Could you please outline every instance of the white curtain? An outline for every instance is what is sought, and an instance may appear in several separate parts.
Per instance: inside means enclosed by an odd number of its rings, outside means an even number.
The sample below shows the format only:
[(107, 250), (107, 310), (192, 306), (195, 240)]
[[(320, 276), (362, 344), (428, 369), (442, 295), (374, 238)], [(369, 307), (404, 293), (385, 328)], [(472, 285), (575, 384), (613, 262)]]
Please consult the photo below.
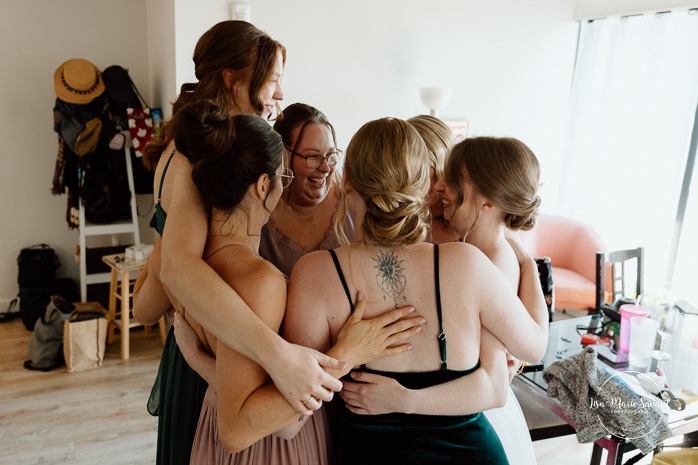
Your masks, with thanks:
[[(581, 23), (577, 60), (571, 94), (565, 151), (560, 176), (560, 191), (554, 203), (557, 213), (578, 218), (594, 226), (611, 250), (645, 246), (645, 290), (659, 290), (664, 286), (679, 197), (684, 174), (698, 98), (698, 15), (683, 10), (659, 15), (652, 14), (587, 21)], [(698, 239), (692, 226), (693, 239), (683, 234), (679, 255), (693, 255), (690, 265), (683, 259), (674, 276), (674, 283), (691, 280), (692, 285), (681, 285), (680, 289), (693, 292), (692, 296), (677, 296), (698, 304), (697, 283)], [(689, 209), (697, 207), (698, 180), (694, 180)], [(686, 215), (695, 218), (696, 214), (689, 211)]]

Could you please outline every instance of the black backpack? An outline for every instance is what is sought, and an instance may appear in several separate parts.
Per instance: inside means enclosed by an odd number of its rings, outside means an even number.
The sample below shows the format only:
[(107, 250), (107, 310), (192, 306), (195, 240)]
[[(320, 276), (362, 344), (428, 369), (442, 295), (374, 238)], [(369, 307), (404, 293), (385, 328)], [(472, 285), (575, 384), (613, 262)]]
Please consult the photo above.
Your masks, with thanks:
[(60, 262), (53, 248), (43, 243), (21, 249), (17, 260), (18, 264), (19, 304), (19, 314), (25, 327), (29, 330), (33, 330), (37, 321), (44, 313), (52, 295), (60, 296), (69, 301), (76, 301), (78, 297), (77, 286), (74, 280), (70, 278), (60, 278), (56, 279), (55, 274)]
[(48, 244), (42, 243), (21, 249), (20, 253), (17, 259), (18, 267), (18, 283), (20, 288), (45, 285), (51, 282), (55, 279), (55, 272), (61, 265), (59, 260), (54, 250)]
[(130, 201), (132, 196), (128, 186), (127, 172), (123, 150), (112, 150), (107, 148), (81, 158), (79, 162), (79, 170), (78, 191), (85, 210), (85, 218), (92, 223), (101, 224), (107, 224), (120, 220), (130, 220), (131, 212)]

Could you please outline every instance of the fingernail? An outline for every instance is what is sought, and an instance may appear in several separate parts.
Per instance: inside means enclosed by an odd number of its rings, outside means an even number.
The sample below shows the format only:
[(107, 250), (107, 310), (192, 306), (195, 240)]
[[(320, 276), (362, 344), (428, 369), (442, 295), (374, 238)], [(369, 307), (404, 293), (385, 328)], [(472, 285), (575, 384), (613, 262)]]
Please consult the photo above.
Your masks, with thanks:
[(410, 307), (408, 310), (408, 313), (411, 313), (415, 311), (415, 308), (414, 307)]
[(420, 318), (418, 321), (419, 324), (424, 324), (426, 323), (426, 319), (424, 318)]
[(421, 332), (423, 329), (423, 327), (421, 326), (417, 326), (416, 328), (416, 332)]
[(358, 291), (357, 294), (357, 301), (359, 301), (363, 300), (363, 295), (362, 291)]

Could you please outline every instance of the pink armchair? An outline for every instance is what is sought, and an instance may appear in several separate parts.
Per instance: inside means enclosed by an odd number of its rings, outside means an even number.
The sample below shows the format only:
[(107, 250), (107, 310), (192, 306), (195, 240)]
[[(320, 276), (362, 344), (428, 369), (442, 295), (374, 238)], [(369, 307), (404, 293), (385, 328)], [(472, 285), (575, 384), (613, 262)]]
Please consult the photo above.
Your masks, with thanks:
[(598, 234), (588, 225), (576, 219), (551, 215), (540, 215), (537, 219), (536, 225), (532, 230), (520, 232), (522, 243), (527, 251), (534, 257), (550, 256), (552, 267), (552, 278), (555, 295), (555, 307), (559, 309), (596, 311), (596, 251), (606, 251), (605, 245)]

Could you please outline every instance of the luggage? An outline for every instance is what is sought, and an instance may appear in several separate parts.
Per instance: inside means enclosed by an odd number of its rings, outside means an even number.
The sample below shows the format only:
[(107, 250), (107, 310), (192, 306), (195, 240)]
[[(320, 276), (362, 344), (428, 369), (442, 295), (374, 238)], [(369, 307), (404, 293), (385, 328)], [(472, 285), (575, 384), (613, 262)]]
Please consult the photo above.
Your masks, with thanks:
[(20, 288), (44, 285), (51, 282), (55, 279), (55, 270), (60, 266), (60, 262), (54, 250), (46, 244), (42, 243), (21, 250), (17, 260), (19, 269), (18, 274), (18, 283)]

